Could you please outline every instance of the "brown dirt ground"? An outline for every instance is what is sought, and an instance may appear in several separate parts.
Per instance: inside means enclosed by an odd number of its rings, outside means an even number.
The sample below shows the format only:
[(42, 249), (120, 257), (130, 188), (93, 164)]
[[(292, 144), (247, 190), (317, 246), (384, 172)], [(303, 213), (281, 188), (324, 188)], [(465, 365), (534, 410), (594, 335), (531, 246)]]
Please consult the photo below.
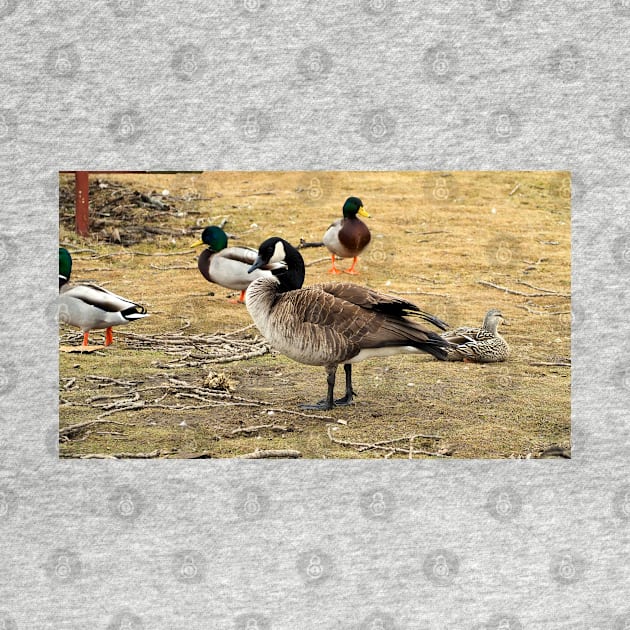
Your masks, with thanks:
[[(570, 449), (570, 367), (531, 365), (570, 361), (571, 232), (569, 174), (562, 172), (340, 172), (336, 173), (224, 172), (197, 174), (138, 174), (95, 176), (91, 213), (98, 228), (86, 239), (73, 232), (73, 179), (64, 175), (60, 181), (60, 241), (74, 254), (73, 281), (92, 281), (145, 305), (152, 317), (114, 330), (115, 343), (93, 354), (60, 354), (60, 428), (92, 420), (103, 411), (88, 401), (92, 396), (121, 394), (116, 386), (98, 387), (91, 375), (136, 381), (138, 387), (179, 379), (201, 387), (210, 369), (235, 381), (234, 395), (267, 403), (256, 407), (231, 406), (178, 410), (142, 409), (108, 415), (113, 422), (87, 426), (59, 445), (61, 456), (172, 451), (174, 457), (205, 451), (213, 457), (233, 457), (261, 449), (295, 449), (308, 458), (383, 458), (391, 452), (333, 444), (329, 438), (364, 443), (401, 439), (397, 446), (407, 448), (412, 434), (436, 434), (441, 440), (416, 438), (413, 447), (459, 458), (533, 457), (554, 443)], [(400, 293), (454, 326), (479, 324), (488, 308), (499, 307), (512, 324), (502, 330), (513, 351), (507, 363), (488, 365), (437, 362), (426, 356), (405, 356), (368, 360), (353, 367), (357, 404), (325, 413), (339, 423), (289, 414), (299, 403), (323, 398), (326, 386), (323, 368), (301, 365), (275, 353), (227, 364), (165, 370), (158, 365), (173, 358), (158, 349), (132, 349), (127, 332), (157, 336), (191, 322), (186, 334), (234, 331), (252, 323), (245, 306), (228, 303), (231, 291), (207, 283), (196, 269), (196, 252), (188, 247), (205, 226), (227, 219), (226, 231), (238, 236), (236, 243), (255, 247), (268, 236), (279, 235), (292, 242), (319, 241), (349, 195), (361, 196), (372, 218), (366, 220), (374, 237), (369, 249), (359, 260), (360, 276), (334, 279), (357, 282), (385, 292)], [(331, 280), (326, 249), (303, 249), (308, 266), (306, 284)], [(168, 188), (167, 209), (133, 205), (133, 193), (158, 194)], [(287, 430), (262, 429), (249, 435), (230, 433), (237, 428), (272, 423)], [(549, 293), (543, 297), (515, 295), (478, 283), (483, 280), (527, 294)], [(79, 337), (62, 328), (66, 340), (78, 343)], [(91, 334), (94, 344), (102, 339), (101, 330)], [(338, 392), (342, 391), (343, 373), (338, 371)], [(153, 228), (145, 234), (137, 229), (144, 224)]]

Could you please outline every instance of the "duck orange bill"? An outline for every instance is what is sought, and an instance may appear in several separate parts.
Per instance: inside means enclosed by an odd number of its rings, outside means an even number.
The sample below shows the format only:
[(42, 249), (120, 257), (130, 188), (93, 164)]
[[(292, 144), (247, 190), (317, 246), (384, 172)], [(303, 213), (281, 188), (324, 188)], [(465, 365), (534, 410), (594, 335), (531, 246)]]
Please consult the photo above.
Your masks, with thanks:
[(365, 207), (362, 206), (359, 210), (357, 214), (362, 217), (367, 218), (371, 218), (370, 214), (369, 214), (365, 208)]

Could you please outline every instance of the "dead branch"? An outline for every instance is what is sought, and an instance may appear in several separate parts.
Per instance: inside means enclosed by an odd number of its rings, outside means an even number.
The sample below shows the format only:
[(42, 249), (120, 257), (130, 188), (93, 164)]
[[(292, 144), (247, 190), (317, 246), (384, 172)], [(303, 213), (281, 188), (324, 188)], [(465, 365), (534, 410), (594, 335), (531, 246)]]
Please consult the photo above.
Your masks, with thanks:
[(237, 435), (243, 433), (248, 434), (257, 432), (263, 429), (269, 429), (275, 432), (290, 432), (294, 431), (294, 427), (288, 427), (279, 425), (271, 424), (261, 424), (263, 425), (249, 426), (235, 429), (230, 432), (230, 435)]
[(541, 287), (538, 287), (522, 280), (517, 280), (516, 283), (520, 285), (526, 286), (535, 290), (545, 292), (551, 295), (555, 295), (557, 293), (556, 291)]
[(102, 423), (113, 424), (120, 426), (134, 426), (127, 423), (119, 422), (111, 420), (95, 419), (95, 420), (79, 423), (65, 427), (59, 429), (59, 436), (68, 438), (73, 435), (86, 428), (93, 425)]
[(404, 292), (396, 291), (392, 290), (390, 293), (398, 295), (421, 295), (434, 296), (446, 298), (450, 298), (450, 295), (446, 294), (420, 291)]
[(344, 446), (350, 446), (359, 449), (368, 450), (372, 449), (381, 450), (392, 453), (401, 453), (407, 455), (411, 458), (415, 454), (437, 457), (444, 457), (444, 454), (418, 449), (413, 449), (412, 445), (414, 436), (400, 439), (406, 439), (410, 441), (410, 448), (404, 448), (360, 442), (355, 442), (347, 440), (342, 440), (332, 437), (332, 427), (328, 427), (327, 433), (331, 442)]
[(307, 242), (302, 238), (300, 238), (300, 241), (297, 247), (297, 249), (311, 248), (318, 247), (324, 247), (324, 243), (322, 242)]
[(571, 363), (570, 361), (568, 362), (561, 361), (557, 362), (531, 362), (527, 365), (536, 366), (550, 366), (567, 367), (571, 367)]
[(67, 454), (61, 453), (59, 457), (66, 458), (89, 459), (144, 459), (161, 458), (176, 453), (176, 450), (168, 450), (158, 449), (153, 451), (144, 453), (140, 452), (136, 453), (129, 453), (125, 452), (109, 454), (100, 453), (82, 454)]
[(515, 187), (513, 188), (509, 194), (509, 196), (511, 196), (515, 194), (520, 187), (520, 183), (517, 183)]
[(570, 298), (572, 296), (569, 294), (564, 294), (556, 292), (532, 293), (526, 293), (514, 290), (495, 284), (491, 282), (480, 280), (478, 284), (494, 288), (508, 294), (516, 295), (526, 297), (548, 297), (553, 296)]
[(322, 258), (316, 259), (307, 263), (305, 263), (305, 267), (309, 267), (313, 265), (319, 264), (323, 262), (329, 261), (330, 259), (329, 257), (326, 257)]
[(254, 459), (277, 458), (300, 458), (302, 455), (300, 451), (289, 449), (275, 449), (265, 450), (257, 449), (253, 452), (238, 456), (238, 458), (245, 459)]

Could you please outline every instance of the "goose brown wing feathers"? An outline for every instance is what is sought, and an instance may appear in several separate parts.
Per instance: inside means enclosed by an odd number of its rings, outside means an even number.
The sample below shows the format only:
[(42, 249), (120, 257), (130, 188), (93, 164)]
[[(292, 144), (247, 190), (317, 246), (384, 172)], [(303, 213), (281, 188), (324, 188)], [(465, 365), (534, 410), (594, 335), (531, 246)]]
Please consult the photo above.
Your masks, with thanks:
[(360, 285), (347, 283), (328, 283), (319, 285), (313, 285), (321, 288), (325, 292), (356, 305), (364, 309), (371, 310), (395, 317), (402, 317), (411, 315), (419, 317), (443, 330), (447, 329), (448, 325), (433, 315), (422, 310), (416, 305), (406, 300), (393, 296), (381, 293)]
[[(291, 301), (284, 304), (281, 297), (276, 306), (280, 309), (290, 308), (293, 316), (303, 323), (301, 330), (314, 345), (324, 344), (333, 349), (339, 363), (346, 361), (357, 355), (362, 349), (398, 346), (413, 346), (430, 353), (439, 358), (445, 358), (446, 354), (443, 348), (449, 344), (435, 333), (420, 324), (404, 318), (400, 315), (385, 313), (375, 308), (367, 308), (341, 296), (350, 296), (349, 289), (337, 291), (338, 284), (331, 285), (340, 296), (324, 289), (330, 285), (314, 286), (292, 293)], [(362, 299), (376, 304), (376, 291), (372, 295)], [(361, 302), (360, 291), (355, 291), (355, 298)]]

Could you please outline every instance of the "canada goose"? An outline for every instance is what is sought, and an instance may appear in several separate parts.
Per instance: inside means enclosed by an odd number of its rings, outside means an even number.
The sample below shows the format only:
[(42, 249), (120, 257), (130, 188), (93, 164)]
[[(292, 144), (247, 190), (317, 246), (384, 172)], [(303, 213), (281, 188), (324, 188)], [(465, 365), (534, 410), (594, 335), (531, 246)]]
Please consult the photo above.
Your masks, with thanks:
[(227, 247), (228, 237), (222, 229), (216, 226), (212, 226), (204, 229), (200, 240), (192, 244), (192, 248), (205, 244), (209, 246), (199, 255), (198, 266), (200, 272), (207, 281), (231, 289), (241, 291), (239, 299), (232, 302), (239, 303), (244, 303), (245, 291), (251, 282), (257, 278), (271, 275), (268, 267), (258, 269), (254, 275), (248, 274), (248, 269), (257, 258), (257, 250), (247, 247)]
[(323, 237), (323, 243), (332, 254), (332, 266), (329, 272), (338, 274), (342, 272), (335, 265), (335, 256), (346, 258), (353, 258), (352, 266), (345, 273), (356, 275), (355, 268), (359, 254), (366, 248), (372, 238), (368, 227), (356, 216), (368, 217), (370, 216), (364, 208), (361, 200), (356, 197), (349, 197), (343, 205), (343, 217), (330, 225)]
[[(330, 409), (335, 405), (349, 405), (355, 394), (352, 388), (352, 364), (368, 358), (403, 353), (428, 353), (441, 360), (446, 359), (449, 342), (424, 326), (406, 317), (413, 314), (445, 331), (446, 324), (407, 301), (354, 284), (330, 283), (301, 288), (305, 277), (304, 261), (299, 252), (288, 242), (278, 237), (273, 237), (261, 243), (256, 261), (250, 268), (252, 272), (261, 266), (275, 262), (284, 264), (285, 268), (272, 270), (272, 276), (255, 280), (246, 291), (246, 306), (260, 332), (274, 348), (298, 362), (326, 367), (328, 388), (326, 398), (315, 404), (300, 405), (305, 409)], [(333, 395), (336, 371), (339, 364), (343, 364), (346, 378), (345, 397), (335, 400)]]
[(462, 327), (446, 332), (440, 335), (454, 345), (447, 350), (449, 361), (464, 361), (485, 363), (506, 361), (509, 354), (509, 347), (506, 341), (498, 332), (499, 323), (510, 325), (498, 309), (492, 309), (487, 312), (481, 328)]
[(72, 259), (70, 253), (64, 248), (59, 248), (59, 320), (80, 328), (83, 332), (83, 347), (88, 345), (89, 332), (94, 329), (106, 329), (105, 338), (105, 346), (110, 345), (113, 341), (112, 326), (123, 325), (148, 316), (144, 307), (95, 285), (89, 284), (81, 284), (73, 285), (69, 283), (72, 266)]

